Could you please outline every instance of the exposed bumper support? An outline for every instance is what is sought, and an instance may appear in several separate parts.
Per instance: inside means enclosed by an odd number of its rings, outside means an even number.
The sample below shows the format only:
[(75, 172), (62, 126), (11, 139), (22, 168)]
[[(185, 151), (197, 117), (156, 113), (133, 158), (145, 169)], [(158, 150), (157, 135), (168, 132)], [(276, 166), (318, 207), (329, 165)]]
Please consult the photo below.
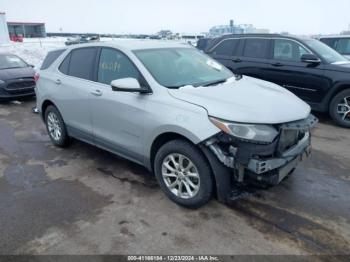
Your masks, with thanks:
[(298, 156), (304, 153), (307, 155), (311, 154), (310, 153), (310, 135), (308, 131), (301, 140), (294, 146), (288, 150), (283, 153), (280, 158), (275, 158), (266, 160), (250, 159), (249, 163), (248, 164), (247, 169), (257, 174), (262, 174), (267, 172), (281, 167), (284, 166), (290, 162)]

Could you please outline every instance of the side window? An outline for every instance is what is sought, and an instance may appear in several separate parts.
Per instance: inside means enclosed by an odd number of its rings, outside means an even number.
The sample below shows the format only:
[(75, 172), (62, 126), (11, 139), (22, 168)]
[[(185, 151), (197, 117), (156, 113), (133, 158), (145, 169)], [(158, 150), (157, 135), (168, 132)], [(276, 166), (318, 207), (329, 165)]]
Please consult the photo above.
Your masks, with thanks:
[(80, 48), (72, 51), (70, 56), (69, 71), (68, 75), (80, 78), (89, 80), (93, 80), (93, 69), (95, 61), (97, 48)]
[(58, 68), (61, 73), (68, 75), (69, 71), (69, 66), (70, 58), (71, 54), (69, 53), (65, 58), (59, 67), (60, 68)]
[(212, 52), (213, 54), (218, 55), (225, 55), (229, 56), (233, 54), (234, 50), (238, 47), (239, 39), (227, 39), (229, 40), (224, 40), (216, 46)]
[(49, 52), (46, 56), (41, 66), (40, 70), (44, 70), (50, 67), (55, 60), (67, 49), (59, 49), (61, 50), (57, 50)]
[(251, 38), (247, 38), (245, 41), (244, 54), (242, 54), (246, 57), (255, 58), (265, 58), (268, 48), (269, 40), (267, 39)]
[(336, 46), (336, 51), (337, 51), (342, 54), (350, 54), (350, 38), (342, 38), (338, 40)]
[(108, 48), (103, 48), (101, 52), (100, 57), (98, 71), (98, 76), (97, 81), (101, 83), (107, 84), (109, 85), (113, 80), (130, 77), (138, 79), (140, 78), (140, 74), (134, 65), (126, 55), (117, 50)]
[(311, 53), (303, 47), (301, 45), (294, 41), (286, 39), (275, 39), (274, 42), (274, 46), (273, 59), (280, 60), (295, 62), (299, 62), (303, 54), (306, 54)]

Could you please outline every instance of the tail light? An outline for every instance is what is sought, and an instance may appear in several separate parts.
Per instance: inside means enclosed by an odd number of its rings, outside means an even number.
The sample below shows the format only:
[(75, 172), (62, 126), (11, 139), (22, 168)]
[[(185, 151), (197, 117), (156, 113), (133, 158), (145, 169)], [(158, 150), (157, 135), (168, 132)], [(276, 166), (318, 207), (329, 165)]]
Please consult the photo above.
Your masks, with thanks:
[(35, 73), (34, 78), (35, 82), (37, 82), (39, 80), (40, 76), (40, 74), (39, 73)]

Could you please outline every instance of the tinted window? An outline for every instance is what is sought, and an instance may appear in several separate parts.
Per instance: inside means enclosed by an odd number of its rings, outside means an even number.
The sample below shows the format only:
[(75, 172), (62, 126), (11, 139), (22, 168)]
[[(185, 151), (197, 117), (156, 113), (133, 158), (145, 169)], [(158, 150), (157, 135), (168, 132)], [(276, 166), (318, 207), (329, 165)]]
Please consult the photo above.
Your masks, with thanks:
[(60, 49), (62, 50), (57, 50), (49, 52), (46, 56), (44, 60), (40, 69), (43, 70), (44, 70), (51, 66), (54, 61), (66, 50), (64, 49)]
[(329, 47), (330, 45), (333, 49), (335, 44), (336, 39), (330, 38), (322, 38), (324, 39), (320, 39), (320, 41), (328, 45)]
[(72, 51), (69, 66), (69, 75), (72, 76), (89, 80), (93, 80), (92, 76), (96, 53), (97, 48), (81, 48)]
[(233, 54), (234, 50), (238, 47), (239, 39), (227, 39), (229, 40), (224, 40), (218, 45), (213, 49), (213, 54), (220, 55), (227, 55), (229, 56)]
[(265, 58), (268, 46), (269, 40), (267, 39), (260, 39), (250, 38), (245, 40), (244, 56), (246, 57), (257, 58)]
[(134, 78), (139, 79), (140, 75), (136, 68), (126, 55), (116, 50), (108, 48), (103, 48), (101, 52), (98, 71), (98, 82), (110, 85), (111, 81), (118, 79), (130, 77)]
[(197, 43), (197, 48), (200, 50), (205, 50), (208, 46), (209, 45), (211, 40), (206, 38), (202, 39), (199, 39)]
[(58, 69), (60, 69), (58, 70), (64, 74), (68, 75), (69, 67), (70, 58), (71, 54), (69, 53), (65, 58), (61, 64)]
[(343, 38), (339, 39), (336, 43), (336, 47), (335, 48), (339, 53), (344, 54), (350, 54), (350, 38)]
[(320, 56), (329, 63), (337, 63), (350, 62), (346, 58), (330, 47), (323, 43), (319, 41), (314, 39), (309, 39), (311, 40), (304, 40), (304, 43), (309, 47), (312, 49)]
[(273, 58), (277, 60), (281, 60), (288, 61), (298, 62), (301, 60), (301, 56), (304, 54), (311, 53), (299, 44), (297, 42), (286, 39), (277, 39), (275, 40), (274, 41), (274, 47)]

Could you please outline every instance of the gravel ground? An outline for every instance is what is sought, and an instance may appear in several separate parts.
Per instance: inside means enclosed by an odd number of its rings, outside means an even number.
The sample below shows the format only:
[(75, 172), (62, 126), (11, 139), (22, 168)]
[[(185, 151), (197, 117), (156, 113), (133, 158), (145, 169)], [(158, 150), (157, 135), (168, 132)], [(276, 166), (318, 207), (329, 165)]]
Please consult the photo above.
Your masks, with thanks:
[(0, 104), (0, 233), (0, 254), (186, 254), (350, 254), (350, 171), (350, 135), (349, 130), (334, 126), (327, 116), (318, 115), (322, 119), (314, 131), (312, 156), (296, 169), (294, 174), (277, 187), (251, 195), (228, 206), (218, 203), (215, 199), (199, 210), (188, 210), (177, 206), (165, 197), (150, 174), (144, 168), (76, 140), (69, 149), (59, 149), (52, 146), (46, 133), (44, 125), (39, 117), (31, 112), (34, 101)]

